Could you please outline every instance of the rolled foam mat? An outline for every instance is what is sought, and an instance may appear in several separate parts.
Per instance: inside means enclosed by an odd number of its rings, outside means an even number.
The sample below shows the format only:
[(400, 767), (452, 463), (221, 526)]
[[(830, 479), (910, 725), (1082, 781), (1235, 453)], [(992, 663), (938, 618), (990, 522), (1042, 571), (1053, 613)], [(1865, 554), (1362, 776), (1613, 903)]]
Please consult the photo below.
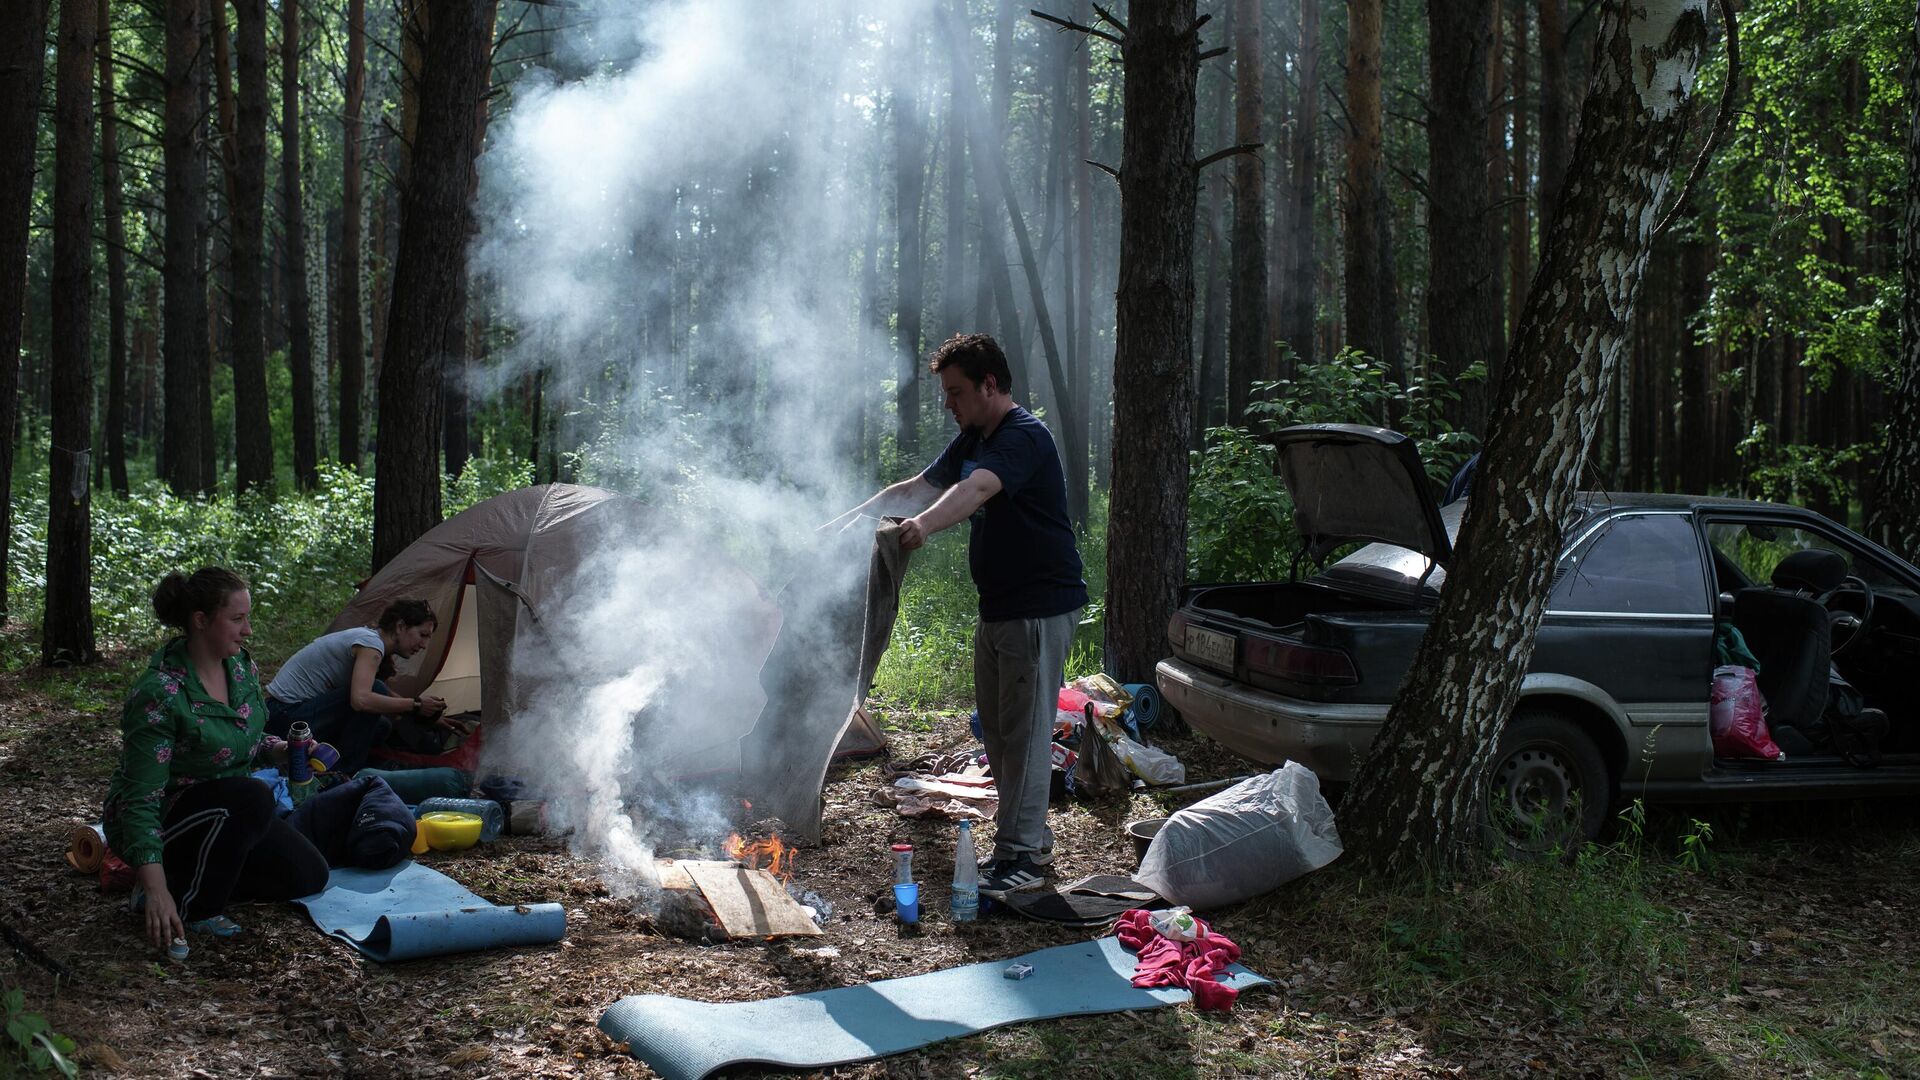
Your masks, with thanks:
[[(725, 1066), (763, 1064), (793, 1068), (818, 1068), (885, 1056), (1015, 1023), (1077, 1015), (1153, 1008), (1190, 1000), (1190, 991), (1170, 988), (1142, 989), (1130, 985), (1137, 958), (1112, 937), (1041, 950), (1017, 957), (856, 986), (751, 1002), (708, 1003), (661, 995), (629, 996), (612, 1004), (598, 1026), (666, 1080), (698, 1080)], [(1223, 981), (1239, 990), (1271, 983), (1236, 963)], [(1033, 974), (1019, 981), (1004, 978), (1003, 971), (1015, 961), (1033, 965)]]
[(1150, 682), (1143, 684), (1125, 684), (1123, 687), (1134, 699), (1129, 708), (1129, 713), (1139, 730), (1144, 732), (1155, 726), (1159, 720), (1164, 706), (1163, 700), (1156, 686)]
[(543, 944), (560, 940), (565, 934), (565, 911), (556, 902), (498, 908), (438, 871), (409, 860), (385, 870), (332, 869), (325, 891), (295, 900), (322, 931), (344, 941), (374, 960), (392, 962), (516, 945)]

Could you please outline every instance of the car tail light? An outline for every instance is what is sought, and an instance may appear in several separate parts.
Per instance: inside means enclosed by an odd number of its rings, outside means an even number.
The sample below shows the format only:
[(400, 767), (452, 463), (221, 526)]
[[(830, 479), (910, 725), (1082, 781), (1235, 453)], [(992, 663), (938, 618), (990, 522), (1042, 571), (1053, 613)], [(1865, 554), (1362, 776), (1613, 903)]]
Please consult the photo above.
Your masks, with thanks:
[(1184, 614), (1177, 612), (1170, 617), (1166, 632), (1169, 645), (1175, 648), (1181, 648), (1185, 646), (1189, 621)]
[(1250, 671), (1298, 682), (1331, 685), (1351, 685), (1358, 682), (1358, 676), (1349, 654), (1339, 649), (1305, 645), (1293, 640), (1246, 634), (1241, 637), (1244, 662)]

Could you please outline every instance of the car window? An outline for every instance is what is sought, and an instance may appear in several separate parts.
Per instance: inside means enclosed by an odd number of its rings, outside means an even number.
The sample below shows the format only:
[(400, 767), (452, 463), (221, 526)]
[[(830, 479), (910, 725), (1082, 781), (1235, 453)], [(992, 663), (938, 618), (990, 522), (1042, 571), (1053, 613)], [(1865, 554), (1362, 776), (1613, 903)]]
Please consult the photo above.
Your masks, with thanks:
[[(1705, 527), (1709, 542), (1723, 559), (1731, 564), (1747, 579), (1744, 585), (1771, 585), (1774, 568), (1789, 555), (1804, 550), (1824, 550), (1836, 552), (1848, 562), (1848, 574), (1858, 576), (1876, 590), (1907, 592), (1907, 585), (1881, 566), (1840, 542), (1837, 537), (1796, 525), (1737, 521), (1712, 521)], [(1718, 583), (1722, 591), (1734, 591), (1744, 583), (1736, 581)]]
[(1548, 605), (1554, 610), (1650, 614), (1708, 614), (1708, 592), (1698, 542), (1690, 517), (1683, 514), (1628, 515), (1610, 517), (1556, 571), (1556, 583)]

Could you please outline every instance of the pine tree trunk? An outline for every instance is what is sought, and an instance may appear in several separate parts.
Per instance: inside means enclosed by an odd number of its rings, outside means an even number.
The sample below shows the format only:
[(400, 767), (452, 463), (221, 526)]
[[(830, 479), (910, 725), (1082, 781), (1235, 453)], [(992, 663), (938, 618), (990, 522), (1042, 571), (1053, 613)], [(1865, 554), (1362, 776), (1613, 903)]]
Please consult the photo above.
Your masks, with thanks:
[[(1230, 258), (1225, 223), (1229, 171), (1216, 165), (1199, 178), (1200, 208), (1195, 252), (1200, 276), (1199, 355), (1196, 367), (1194, 420), (1189, 443), (1196, 450), (1204, 444), (1204, 428), (1224, 422), (1241, 423), (1253, 372), (1229, 370), (1227, 301)], [(1215, 79), (1208, 104), (1212, 119), (1207, 140), (1218, 146), (1231, 136), (1231, 87)], [(1243, 384), (1236, 389), (1230, 387), (1235, 379)]]
[(101, 179), (106, 246), (105, 253), (108, 282), (109, 331), (108, 370), (105, 411), (101, 423), (108, 475), (114, 492), (124, 498), (129, 490), (126, 462), (128, 352), (126, 250), (116, 117), (115, 86), (108, 0), (97, 0), (98, 58)]
[(1114, 379), (1113, 465), (1107, 554), (1106, 671), (1123, 682), (1147, 681), (1165, 650), (1165, 628), (1185, 580), (1189, 431), (1192, 405), (1193, 233), (1198, 192), (1193, 153), (1199, 49), (1194, 0), (1134, 6), (1123, 41), (1125, 119), (1120, 173), (1121, 220)]
[(1389, 364), (1397, 372), (1398, 351), (1391, 300), (1388, 231), (1382, 127), (1381, 54), (1383, 0), (1348, 0), (1348, 31), (1347, 108), (1350, 127), (1347, 150), (1345, 287), (1347, 344)]
[[(299, 53), (301, 32), (301, 0), (280, 0), (281, 34), (281, 186), (284, 244), (287, 267), (287, 360), (290, 376), (294, 480), (301, 489), (311, 489), (317, 481), (317, 445), (312, 322), (303, 191)], [(351, 459), (346, 463), (358, 465), (357, 454)]]
[(92, 286), (93, 88), (98, 7), (92, 0), (68, 0), (61, 5), (56, 47), (55, 154), (53, 197), (53, 261), (50, 304), (50, 380), (51, 400), (45, 609), (42, 625), (42, 662), (48, 666), (90, 662), (96, 655), (91, 599), (90, 467), (93, 402), (91, 290)]
[[(1511, 19), (1509, 32), (1513, 48), (1511, 69), (1513, 129), (1509, 165), (1508, 278), (1507, 330), (1509, 339), (1517, 335), (1531, 276), (1530, 261), (1529, 188), (1531, 175), (1529, 110), (1526, 91), (1529, 84), (1528, 39), (1528, 8), (1521, 0), (1510, 0)], [(1487, 396), (1489, 401), (1496, 400), (1500, 370), (1504, 363), (1504, 350), (1488, 358)]]
[(1560, 185), (1566, 166), (1567, 114), (1565, 0), (1540, 0), (1538, 12), (1540, 72), (1538, 190), (1539, 250), (1544, 252), (1549, 241), (1548, 232), (1555, 216)]
[(924, 142), (923, 120), (914, 88), (919, 69), (918, 35), (910, 28), (902, 32), (894, 74), (895, 82), (893, 94), (895, 207), (897, 235), (897, 316), (895, 428), (897, 450), (905, 460), (917, 459), (921, 358), (926, 344), (922, 341), (923, 273), (925, 255), (921, 235), (921, 219)]
[(1536, 286), (1531, 292), (1509, 371), (1442, 597), (1394, 704), (1342, 807), (1341, 833), (1349, 854), (1366, 870), (1398, 876), (1457, 872), (1480, 857), (1479, 824), (1495, 751), (1531, 656), (1565, 522), (1605, 397), (1627, 340), (1657, 217), (1669, 191), (1692, 109), (1691, 91), (1708, 41), (1704, 0), (1649, 0), (1641, 6), (1606, 8), (1574, 160)]
[[(1232, 158), (1233, 213), (1231, 231), (1231, 287), (1228, 340), (1228, 411), (1233, 423), (1242, 422), (1253, 382), (1277, 377), (1269, 361), (1270, 336), (1267, 324), (1264, 180), (1263, 157), (1245, 152)], [(1260, 0), (1235, 0), (1233, 37), (1235, 121), (1233, 144), (1242, 146), (1262, 143), (1263, 89), (1262, 14)]]
[(266, 129), (267, 95), (265, 0), (232, 0), (236, 13), (237, 107), (233, 132), (232, 218), (229, 236), (233, 339), (232, 357), (234, 377), (236, 487), (239, 492), (271, 488), (274, 481), (273, 450), (266, 374), (264, 298), (262, 288), (264, 261), (263, 217), (266, 180)]
[(379, 451), (376, 458), (373, 567), (376, 571), (441, 519), (439, 443), (445, 358), (463, 352), (467, 246), (473, 227), (471, 171), (477, 153), (475, 112), (487, 88), (493, 0), (474, 4), (452, 4), (437, 10), (425, 46), (420, 77), (419, 121), (405, 190), (387, 345), (379, 383)]
[[(26, 294), (29, 225), (34, 183), (36, 136), (43, 79), (48, 9), (47, 0), (15, 0), (0, 6), (0, 497), (0, 538), (12, 536), (12, 475), (19, 410), (20, 361)], [(10, 579), (8, 543), (0, 542), (0, 613), (8, 613), (7, 584)]]
[[(1900, 272), (1903, 289), (1900, 323), (1899, 389), (1890, 398), (1888, 422), (1869, 533), (1911, 563), (1920, 565), (1920, 58), (1920, 52), (1911, 50), (1907, 84), (1907, 111), (1906, 180), (1900, 250)], [(1918, 5), (1909, 45), (1920, 50), (1920, 9)]]
[[(1498, 221), (1489, 211), (1487, 181), (1489, 108), (1488, 77), (1493, 38), (1491, 0), (1456, 0), (1428, 5), (1430, 101), (1428, 116), (1429, 168), (1427, 178), (1429, 276), (1426, 293), (1426, 309), (1431, 352), (1442, 374), (1453, 379), (1472, 363), (1488, 361), (1494, 350), (1495, 270), (1487, 240), (1488, 223)], [(1461, 398), (1447, 413), (1454, 427), (1483, 432), (1485, 399), (1465, 386)]]
[(163, 327), (164, 395), (161, 473), (172, 491), (179, 495), (208, 493), (213, 489), (211, 411), (207, 325), (204, 306), (207, 289), (206, 265), (200, 250), (206, 220), (205, 164), (201, 149), (205, 140), (205, 67), (203, 10), (200, 0), (167, 0), (165, 15), (166, 68), (162, 142), (164, 169), (164, 218), (163, 271), (165, 291)]
[[(1077, 321), (1073, 337), (1078, 341), (1076, 369), (1070, 378), (1075, 389), (1075, 400), (1084, 436), (1090, 446), (1089, 457), (1097, 474), (1101, 463), (1106, 460), (1095, 441), (1096, 418), (1093, 388), (1098, 381), (1095, 344), (1093, 332), (1094, 217), (1092, 199), (1091, 134), (1090, 61), (1088, 48), (1075, 48), (1072, 78), (1074, 137), (1071, 173), (1075, 200), (1074, 257), (1076, 261), (1074, 315)], [(1075, 19), (1085, 25), (1089, 7), (1087, 0), (1075, 0)], [(1090, 527), (1088, 520), (1080, 519), (1074, 523), (1082, 531)]]
[(361, 441), (359, 403), (365, 386), (367, 342), (361, 305), (364, 240), (362, 227), (363, 185), (361, 117), (365, 91), (365, 0), (349, 0), (347, 11), (348, 29), (347, 73), (342, 126), (342, 186), (341, 251), (338, 287), (338, 333), (339, 410), (338, 453), (340, 461), (358, 466)]
[(1286, 214), (1288, 228), (1282, 260), (1287, 269), (1281, 287), (1281, 320), (1276, 333), (1293, 350), (1296, 366), (1304, 367), (1316, 361), (1315, 322), (1319, 265), (1315, 255), (1315, 232), (1319, 161), (1318, 127), (1321, 107), (1319, 22), (1322, 0), (1300, 0), (1299, 86), (1290, 151), (1291, 205)]
[(969, 287), (966, 236), (967, 200), (966, 121), (960, 114), (960, 81), (966, 75), (962, 69), (954, 67), (950, 89), (944, 176), (944, 202), (945, 235), (942, 247), (942, 315), (941, 340), (962, 332), (968, 320), (968, 308), (973, 290)]

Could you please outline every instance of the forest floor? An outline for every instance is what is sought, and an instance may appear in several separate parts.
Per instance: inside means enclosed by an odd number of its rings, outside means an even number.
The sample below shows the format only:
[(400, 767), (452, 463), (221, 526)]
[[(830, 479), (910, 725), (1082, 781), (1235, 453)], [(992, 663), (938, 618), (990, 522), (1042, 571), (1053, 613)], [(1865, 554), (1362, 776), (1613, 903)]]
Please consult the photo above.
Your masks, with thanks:
[[(1616, 844), (1569, 863), (1498, 868), (1474, 884), (1383, 895), (1333, 868), (1217, 915), (1215, 927), (1244, 947), (1243, 962), (1277, 985), (1244, 994), (1230, 1014), (1200, 1013), (1190, 1006), (1016, 1026), (826, 1073), (836, 1077), (1706, 1076), (1920, 1076), (1920, 981), (1909, 968), (1920, 932), (1920, 815), (1910, 801), (1742, 808), (1650, 815)], [(871, 799), (883, 780), (875, 763), (837, 767), (829, 778), (824, 844), (799, 851), (794, 881), (833, 904), (821, 938), (702, 945), (664, 936), (559, 840), (517, 837), (426, 860), (497, 904), (560, 901), (569, 915), (564, 943), (385, 966), (319, 934), (292, 905), (237, 906), (246, 933), (230, 941), (197, 941), (189, 962), (168, 965), (141, 942), (136, 917), (61, 860), (67, 829), (94, 820), (117, 747), (117, 704), (141, 656), (74, 672), (0, 675), (0, 919), (72, 972), (61, 982), (10, 950), (0, 957), (0, 978), (74, 1041), (89, 1072), (150, 1077), (652, 1076), (594, 1026), (605, 1008), (624, 995), (659, 991), (712, 1001), (768, 998), (996, 959), (1093, 935), (998, 915), (959, 932), (942, 917), (952, 826), (903, 820)], [(1151, 798), (1055, 810), (1061, 881), (1134, 867), (1123, 821), (1168, 812)], [(929, 921), (912, 937), (875, 911), (895, 838), (915, 843)], [(965, 712), (903, 714), (881, 709), (895, 723), (897, 756), (961, 744)], [(1249, 771), (1202, 738), (1164, 739), (1198, 780)]]

